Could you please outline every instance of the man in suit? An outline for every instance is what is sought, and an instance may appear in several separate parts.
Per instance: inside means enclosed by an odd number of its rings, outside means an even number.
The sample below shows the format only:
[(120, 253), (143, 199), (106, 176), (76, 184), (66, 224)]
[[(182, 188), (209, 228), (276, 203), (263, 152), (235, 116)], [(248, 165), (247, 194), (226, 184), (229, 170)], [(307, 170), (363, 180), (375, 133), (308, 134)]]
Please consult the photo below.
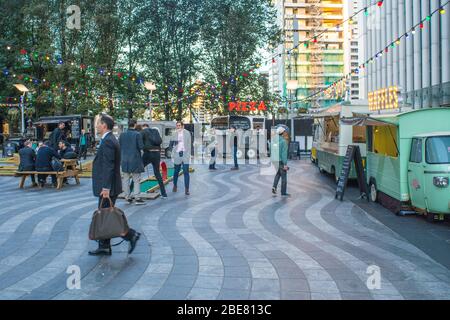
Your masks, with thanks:
[[(93, 184), (93, 193), (98, 198), (98, 206), (102, 205), (103, 209), (110, 207), (110, 201), (102, 201), (102, 198), (110, 199), (114, 206), (118, 196), (122, 191), (121, 174), (120, 176), (121, 153), (119, 143), (111, 132), (114, 126), (114, 119), (106, 114), (102, 114), (96, 126), (98, 132), (101, 137), (100, 146), (93, 162), (92, 180)], [(99, 245), (98, 249), (89, 252), (90, 255), (112, 255), (110, 239), (99, 241)], [(122, 238), (129, 242), (128, 254), (132, 253), (141, 234), (130, 228), (128, 234)]]
[[(35, 167), (36, 167), (36, 171), (41, 172), (45, 172), (54, 171), (52, 166), (52, 162), (53, 158), (60, 159), (58, 152), (54, 149), (48, 146), (46, 142), (44, 142), (37, 152)], [(38, 174), (38, 180), (41, 187), (44, 187), (46, 179), (49, 174)], [(56, 187), (57, 183), (56, 182), (56, 175), (51, 175), (52, 183), (53, 187)]]
[(151, 163), (156, 180), (157, 179), (160, 189), (160, 194), (162, 199), (166, 199), (167, 195), (162, 177), (160, 171), (160, 158), (162, 139), (160, 134), (157, 128), (149, 128), (148, 124), (143, 124), (143, 130), (141, 133), (143, 140), (144, 147), (143, 160), (144, 164), (144, 168)]
[[(20, 162), (19, 166), (18, 171), (35, 171), (35, 166), (36, 154), (34, 150), (31, 148), (32, 144), (30, 140), (27, 140), (24, 145), (24, 148), (23, 148), (19, 150)], [(37, 186), (34, 175), (31, 175), (32, 184), (33, 188)]]
[[(136, 125), (136, 121), (130, 118), (128, 125), (128, 130), (120, 134), (119, 141), (121, 149), (121, 165), (123, 176), (122, 184), (124, 188), (125, 200), (132, 204), (134, 199), (135, 204), (142, 204), (146, 203), (140, 198), (140, 177), (142, 172), (144, 172), (144, 167), (141, 152), (143, 148), (143, 142), (142, 135), (135, 129)], [(133, 194), (131, 194), (130, 187), (130, 179), (132, 179), (134, 185), (133, 190)]]
[(183, 167), (183, 171), (185, 187), (185, 194), (188, 195), (190, 194), (189, 189), (190, 176), (189, 175), (189, 167), (191, 152), (191, 135), (188, 130), (184, 129), (184, 125), (182, 121), (178, 121), (176, 124), (176, 130), (171, 139), (170, 146), (175, 169), (173, 179), (173, 192), (177, 192), (177, 186), (178, 178), (182, 165)]
[(61, 140), (66, 140), (65, 134), (64, 132), (65, 124), (62, 120), (61, 122), (59, 122), (58, 126), (51, 134), (49, 138), (49, 146), (55, 150), (59, 149), (58, 148), (58, 145)]

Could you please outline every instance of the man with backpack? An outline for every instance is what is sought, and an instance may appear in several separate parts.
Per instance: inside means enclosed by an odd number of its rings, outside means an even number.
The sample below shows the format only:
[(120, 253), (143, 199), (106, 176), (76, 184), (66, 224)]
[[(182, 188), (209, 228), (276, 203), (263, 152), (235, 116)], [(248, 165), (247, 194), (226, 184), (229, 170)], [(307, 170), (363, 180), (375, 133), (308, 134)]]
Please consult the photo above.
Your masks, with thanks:
[(159, 184), (161, 197), (164, 199), (167, 198), (167, 195), (162, 177), (160, 171), (160, 156), (162, 140), (161, 136), (157, 128), (149, 128), (149, 124), (144, 124), (141, 133), (143, 140), (144, 149), (143, 158), (144, 168), (151, 163), (153, 170), (155, 176)]

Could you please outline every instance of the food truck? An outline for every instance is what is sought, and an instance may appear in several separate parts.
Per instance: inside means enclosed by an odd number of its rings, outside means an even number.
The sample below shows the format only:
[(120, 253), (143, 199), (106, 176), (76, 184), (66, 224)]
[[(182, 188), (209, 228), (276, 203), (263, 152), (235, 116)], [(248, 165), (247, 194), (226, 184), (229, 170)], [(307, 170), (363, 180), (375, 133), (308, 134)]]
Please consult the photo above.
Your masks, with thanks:
[(71, 145), (76, 146), (78, 145), (82, 129), (93, 137), (95, 136), (94, 118), (89, 116), (75, 115), (65, 115), (63, 116), (54, 116), (42, 117), (36, 122), (34, 124), (36, 127), (36, 136), (37, 140), (47, 140), (54, 129), (58, 127), (59, 122), (65, 122), (65, 133), (68, 141)]
[(444, 220), (444, 215), (450, 214), (450, 189), (449, 185), (450, 171), (450, 108), (429, 108), (402, 112), (373, 114), (363, 122), (367, 127), (367, 164), (366, 169), (370, 195), (372, 201), (379, 201), (397, 212), (411, 209), (419, 213), (426, 214), (430, 220)]
[[(316, 164), (321, 172), (326, 172), (334, 176), (336, 182), (339, 177), (346, 152), (349, 145), (355, 145), (359, 146), (361, 154), (364, 164), (366, 153), (366, 128), (363, 126), (354, 126), (341, 121), (348, 118), (367, 116), (368, 112), (368, 106), (364, 100), (352, 100), (335, 105), (318, 113), (312, 114), (314, 121), (314, 135), (311, 156), (312, 161)], [(356, 178), (356, 172), (353, 163), (349, 178), (352, 179)]]

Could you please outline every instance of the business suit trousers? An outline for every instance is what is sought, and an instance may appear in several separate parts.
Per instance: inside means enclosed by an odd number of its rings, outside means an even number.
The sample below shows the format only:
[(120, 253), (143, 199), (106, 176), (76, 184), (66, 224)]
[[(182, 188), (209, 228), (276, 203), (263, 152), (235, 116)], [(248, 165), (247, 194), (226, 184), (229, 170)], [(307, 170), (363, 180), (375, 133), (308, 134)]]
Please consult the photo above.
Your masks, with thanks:
[(233, 148), (233, 153), (234, 167), (237, 168), (239, 167), (238, 163), (237, 152), (238, 150), (236, 146), (234, 147)]
[(134, 186), (133, 187), (132, 198), (139, 198), (140, 190), (140, 178), (141, 174), (139, 173), (127, 173), (123, 172), (122, 184), (124, 191), (125, 197), (126, 199), (130, 198), (131, 193), (130, 188), (130, 179), (134, 180), (133, 181)]
[(144, 167), (145, 167), (150, 164), (152, 165), (153, 171), (156, 179), (157, 179), (160, 189), (161, 195), (163, 196), (167, 196), (167, 195), (163, 181), (160, 171), (160, 152), (158, 151), (144, 151), (143, 158)]
[(215, 169), (216, 161), (216, 150), (214, 147), (211, 152), (211, 158), (209, 164), (209, 169)]
[(280, 179), (281, 177), (281, 194), (283, 195), (287, 193), (287, 172), (288, 171), (284, 170), (283, 165), (279, 164), (281, 165), (277, 165), (274, 167), (278, 168), (276, 175), (274, 179), (273, 187), (276, 188), (277, 188)]
[(180, 171), (181, 171), (181, 167), (183, 167), (183, 171), (185, 188), (187, 191), (189, 188), (190, 181), (189, 168), (189, 164), (185, 164), (184, 163), (180, 164), (175, 164), (174, 167), (174, 171), (173, 182), (174, 186), (177, 186), (178, 179)]
[[(111, 247), (110, 240), (112, 239), (106, 239), (104, 240), (99, 240), (99, 248), (109, 248)], [(99, 197), (98, 206), (98, 207), (102, 206), (102, 208), (108, 208), (110, 207), (110, 203), (108, 199), (104, 199), (102, 203), (102, 197)], [(124, 240), (129, 241), (132, 239), (136, 232), (134, 229), (130, 228), (129, 231), (126, 236), (122, 237)], [(117, 196), (111, 196), (111, 201), (113, 205), (115, 205), (117, 198)]]
[[(35, 171), (35, 167), (34, 166), (31, 166), (27, 167), (19, 168), (19, 171)], [(33, 184), (37, 183), (35, 181), (35, 175), (31, 174), (33, 175), (30, 175), (30, 179), (31, 178)]]
[(87, 145), (80, 145), (80, 153), (79, 155), (80, 159), (83, 157), (85, 161), (87, 157)]

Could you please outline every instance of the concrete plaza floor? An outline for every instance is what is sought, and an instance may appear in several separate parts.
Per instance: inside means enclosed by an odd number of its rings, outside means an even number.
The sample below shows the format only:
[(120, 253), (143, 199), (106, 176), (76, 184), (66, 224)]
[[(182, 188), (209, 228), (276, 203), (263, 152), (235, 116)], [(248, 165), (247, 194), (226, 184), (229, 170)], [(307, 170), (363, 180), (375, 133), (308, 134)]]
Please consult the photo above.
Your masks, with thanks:
[[(114, 248), (112, 257), (91, 257), (86, 253), (97, 245), (88, 239), (89, 222), (98, 201), (92, 195), (90, 179), (81, 179), (81, 185), (70, 184), (59, 191), (49, 188), (41, 190), (30, 188), (18, 189), (18, 177), (0, 177), (0, 299), (374, 299), (450, 299), (450, 262), (447, 257), (450, 235), (450, 227), (445, 224), (434, 225), (416, 217), (397, 217), (377, 204), (367, 204), (357, 198), (355, 190), (350, 188), (343, 203), (334, 199), (333, 183), (329, 177), (324, 176), (307, 160), (291, 161), (288, 177), (289, 198), (273, 197), (270, 190), (273, 176), (261, 174), (261, 169), (254, 165), (242, 165), (240, 171), (230, 171), (228, 166), (220, 165), (217, 172), (210, 172), (207, 166), (196, 166), (191, 178), (191, 196), (184, 196), (183, 177), (179, 180), (179, 193), (173, 193), (168, 185), (169, 198), (149, 201), (144, 206), (130, 205), (118, 199), (118, 206), (125, 210), (131, 226), (141, 232), (142, 236), (134, 253), (128, 256), (126, 242)], [(69, 266), (76, 266), (81, 272), (81, 289), (68, 290)]]

